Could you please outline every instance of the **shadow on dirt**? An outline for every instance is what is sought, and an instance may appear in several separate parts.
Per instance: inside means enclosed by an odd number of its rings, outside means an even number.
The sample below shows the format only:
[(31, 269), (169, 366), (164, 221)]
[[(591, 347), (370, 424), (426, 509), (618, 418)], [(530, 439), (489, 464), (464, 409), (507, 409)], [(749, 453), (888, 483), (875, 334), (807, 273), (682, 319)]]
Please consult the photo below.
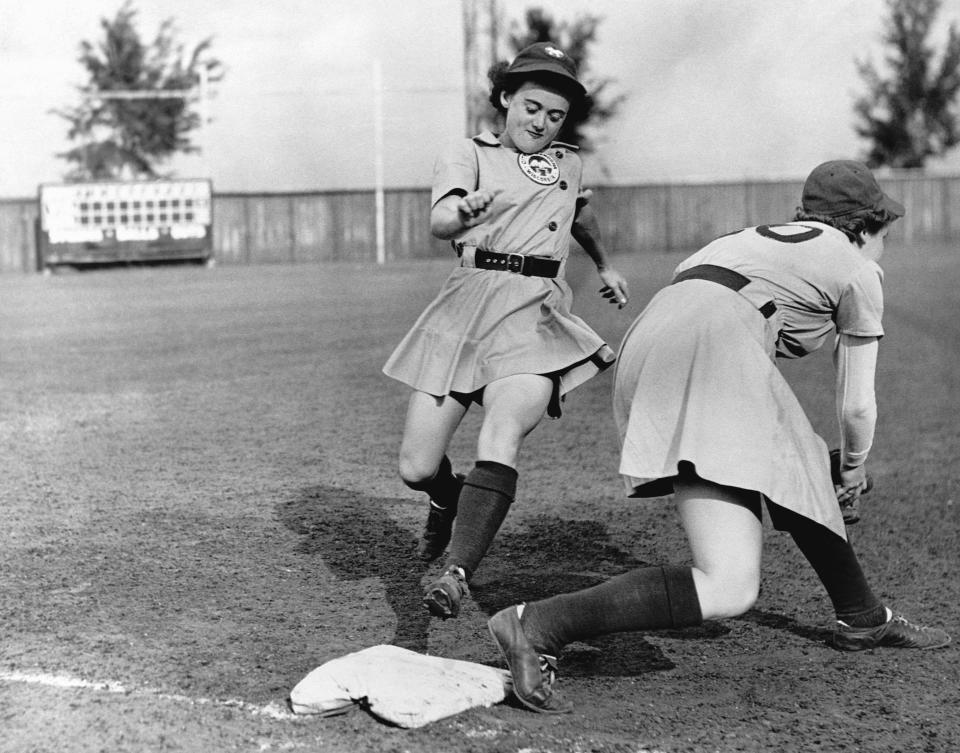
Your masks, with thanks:
[(393, 644), (413, 650), (426, 651), (430, 618), (419, 602), (421, 580), (429, 566), (415, 557), (416, 542), (409, 530), (398, 525), (389, 514), (390, 509), (409, 502), (398, 498), (378, 498), (352, 490), (329, 486), (318, 486), (305, 489), (297, 499), (280, 504), (277, 509), (279, 519), (284, 526), (303, 537), (297, 548), (300, 553), (319, 556), (336, 577), (349, 581), (373, 578), (381, 579), (387, 602), (396, 615), (397, 624)]
[(816, 643), (829, 643), (832, 636), (832, 631), (826, 628), (801, 624), (794, 619), (780, 614), (755, 610), (751, 610), (734, 619), (745, 622), (750, 622), (760, 626), (793, 634)]
[[(393, 520), (389, 510), (410, 501), (398, 498), (378, 497), (339, 487), (319, 486), (306, 489), (298, 498), (277, 506), (277, 514), (283, 526), (303, 537), (296, 549), (303, 554), (320, 557), (335, 576), (344, 580), (380, 579), (387, 603), (396, 615), (396, 630), (392, 644), (426, 652), (430, 618), (419, 601), (425, 576), (439, 565), (423, 563), (415, 557), (416, 534)], [(566, 520), (546, 515), (523, 519), (500, 533), (471, 584), (471, 597), (483, 613), (492, 614), (506, 606), (595, 585), (612, 576), (648, 564), (611, 544), (608, 529), (598, 521)], [(573, 644), (563, 652), (563, 673), (567, 676), (631, 676), (674, 668), (674, 664), (640, 633), (622, 633)], [(821, 641), (827, 632), (802, 625), (781, 615), (752, 611), (738, 618)], [(718, 622), (709, 622), (692, 629), (658, 631), (658, 636), (684, 640), (717, 638), (729, 633), (729, 628)]]

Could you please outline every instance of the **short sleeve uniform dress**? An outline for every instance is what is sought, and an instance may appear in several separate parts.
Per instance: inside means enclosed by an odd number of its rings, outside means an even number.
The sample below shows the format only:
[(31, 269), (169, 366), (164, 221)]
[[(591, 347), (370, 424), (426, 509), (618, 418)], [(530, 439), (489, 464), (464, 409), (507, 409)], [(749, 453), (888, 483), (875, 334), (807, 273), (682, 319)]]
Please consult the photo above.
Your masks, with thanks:
[[(583, 166), (575, 148), (557, 142), (538, 154), (527, 155), (503, 146), (494, 134), (487, 132), (457, 143), (435, 163), (431, 204), (454, 192), (465, 193), (480, 189), (499, 191), (494, 201), (495, 218), (464, 231), (453, 240), (461, 261), (382, 368), (385, 374), (429, 395), (444, 396), (451, 393), (474, 394), (493, 381), (514, 374), (543, 374), (555, 379), (555, 392), (550, 415), (559, 415), (559, 398), (613, 363), (615, 354), (585, 322), (571, 312), (572, 292), (563, 278)], [(473, 264), (477, 250), (537, 256), (558, 261), (561, 270), (555, 278), (527, 276), (506, 271), (475, 268)]]
[[(677, 266), (675, 276), (704, 264), (724, 268), (745, 276), (750, 282), (738, 292), (707, 279), (684, 279), (659, 291), (624, 336), (615, 374), (614, 411), (621, 442), (620, 472), (632, 497), (669, 495), (680, 461), (692, 462), (699, 476), (716, 483), (761, 492), (767, 500), (816, 521), (845, 538), (845, 530), (830, 475), (827, 446), (816, 433), (773, 359), (801, 357), (820, 348), (830, 333), (882, 337), (882, 272), (877, 263), (864, 259), (843, 233), (819, 222), (796, 222), (783, 225), (750, 227), (712, 242)], [(771, 300), (777, 309), (769, 315)]]

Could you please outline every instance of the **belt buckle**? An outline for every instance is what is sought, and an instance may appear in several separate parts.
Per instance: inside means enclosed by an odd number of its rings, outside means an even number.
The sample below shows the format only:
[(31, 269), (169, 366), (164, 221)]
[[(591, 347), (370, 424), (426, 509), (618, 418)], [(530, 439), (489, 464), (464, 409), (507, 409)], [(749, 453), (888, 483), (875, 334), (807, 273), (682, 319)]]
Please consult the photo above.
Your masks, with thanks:
[(524, 266), (525, 258), (522, 254), (511, 253), (507, 255), (507, 267), (508, 271), (520, 274), (524, 274)]

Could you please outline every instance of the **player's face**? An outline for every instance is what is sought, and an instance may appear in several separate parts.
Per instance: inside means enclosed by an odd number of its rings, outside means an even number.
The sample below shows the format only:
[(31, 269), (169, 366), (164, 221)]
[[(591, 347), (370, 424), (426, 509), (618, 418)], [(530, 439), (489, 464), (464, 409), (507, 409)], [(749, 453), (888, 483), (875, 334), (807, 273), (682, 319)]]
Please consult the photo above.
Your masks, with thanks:
[(885, 246), (885, 239), (889, 231), (889, 224), (875, 234), (863, 231), (862, 236), (864, 243), (860, 248), (860, 252), (864, 257), (873, 261), (877, 261), (882, 257)]
[(500, 137), (504, 146), (515, 148), (524, 153), (530, 154), (543, 150), (553, 141), (560, 129), (569, 110), (570, 103), (567, 98), (555, 91), (533, 82), (524, 82), (517, 91), (510, 95), (501, 94), (501, 100), (506, 109), (506, 120), (504, 133)]

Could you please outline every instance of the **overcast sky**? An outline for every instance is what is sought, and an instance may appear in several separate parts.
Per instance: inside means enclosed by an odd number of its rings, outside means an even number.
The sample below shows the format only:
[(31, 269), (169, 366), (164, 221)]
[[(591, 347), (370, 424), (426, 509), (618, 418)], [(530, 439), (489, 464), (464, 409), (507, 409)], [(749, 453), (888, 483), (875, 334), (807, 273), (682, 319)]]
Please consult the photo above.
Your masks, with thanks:
[[(226, 63), (227, 74), (209, 107), (213, 122), (203, 134), (204, 157), (178, 160), (173, 166), (183, 177), (210, 176), (217, 191), (275, 191), (368, 188), (374, 184), (373, 67), (379, 58), (383, 73), (384, 176), (387, 186), (427, 186), (436, 149), (445, 140), (463, 135), (462, 4), (454, 0), (135, 0), (141, 37), (152, 40), (163, 18), (175, 18), (181, 40), (189, 47), (212, 35), (214, 54)], [(881, 60), (880, 32), (885, 0), (562, 0), (500, 0), (507, 19), (519, 19), (528, 5), (539, 5), (564, 20), (589, 12), (603, 17), (592, 59), (592, 73), (615, 80), (612, 91), (628, 95), (619, 117), (606, 128), (602, 149), (588, 161), (588, 175), (594, 182), (633, 183), (697, 180), (733, 180), (745, 177), (801, 177), (822, 159), (860, 156), (864, 146), (853, 133), (852, 101), (863, 88), (855, 68), (856, 58)], [(115, 16), (120, 0), (0, 0), (0, 197), (35, 195), (38, 183), (59, 181), (67, 164), (53, 155), (68, 148), (66, 123), (48, 110), (77, 103), (74, 87), (85, 80), (76, 56), (80, 41), (101, 39), (100, 18)], [(960, 0), (944, 0), (942, 24), (960, 17)], [(949, 171), (960, 162), (952, 158), (938, 167)]]

